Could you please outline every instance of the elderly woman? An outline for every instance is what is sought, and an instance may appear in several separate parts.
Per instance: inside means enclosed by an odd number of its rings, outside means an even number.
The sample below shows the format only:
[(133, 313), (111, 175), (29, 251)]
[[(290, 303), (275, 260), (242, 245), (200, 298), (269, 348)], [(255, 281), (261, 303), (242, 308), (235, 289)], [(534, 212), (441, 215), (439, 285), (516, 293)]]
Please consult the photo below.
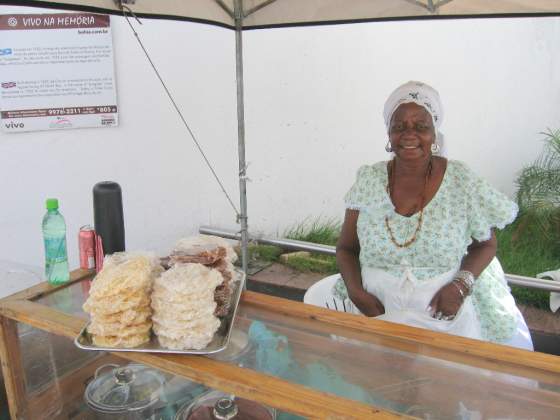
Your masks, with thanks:
[(409, 82), (396, 89), (389, 97), (383, 110), (389, 139), (385, 148), (394, 155), (391, 160), (360, 167), (355, 183), (345, 197), (346, 214), (337, 248), (337, 260), (348, 294), (350, 311), (381, 319), (477, 339), (482, 339), (532, 350), (530, 335), (505, 281), (504, 273), (496, 257), (497, 242), (493, 231), (514, 221), (518, 206), (476, 175), (463, 163), (437, 156), (440, 148), (437, 133), (442, 121), (442, 106), (437, 92), (428, 85), (418, 82)]

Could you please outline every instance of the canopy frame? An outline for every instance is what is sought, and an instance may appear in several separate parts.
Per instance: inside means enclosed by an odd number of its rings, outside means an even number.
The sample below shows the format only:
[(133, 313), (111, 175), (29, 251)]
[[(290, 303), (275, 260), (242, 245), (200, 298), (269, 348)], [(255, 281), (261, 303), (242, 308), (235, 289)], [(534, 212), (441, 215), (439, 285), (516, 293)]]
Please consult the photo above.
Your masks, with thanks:
[[(560, 16), (560, 0), (518, 0), (514, 2), (506, 0), (497, 0), (492, 2), (474, 1), (474, 6), (470, 6), (470, 0), (392, 0), (386, 4), (399, 3), (414, 8), (406, 14), (391, 14), (393, 7), (389, 11), (381, 9), (384, 13), (377, 15), (366, 13), (360, 16), (358, 12), (352, 16), (320, 17), (311, 17), (307, 20), (268, 22), (260, 22), (255, 12), (270, 10), (270, 6), (280, 7), (296, 0), (242, 0), (241, 4), (254, 3), (243, 13), (242, 30), (248, 30), (287, 27), (312, 26), (391, 21), (490, 18), (547, 17)], [(120, 4), (134, 5), (134, 12), (138, 17), (147, 18), (188, 21), (222, 27), (235, 31), (234, 0), (192, 0), (180, 10), (166, 10), (164, 0), (156, 6), (149, 0), (0, 0), (0, 5), (10, 5), (47, 8), (120, 15), (121, 11)], [(191, 8), (195, 2), (199, 10), (202, 3), (210, 5), (224, 14), (222, 19), (214, 19), (204, 14), (186, 13), (184, 8)], [(354, 3), (364, 6), (373, 7), (379, 0), (339, 0), (345, 5), (345, 9), (351, 9)], [(333, 2), (330, 0), (312, 0), (318, 5)], [(448, 7), (460, 8), (448, 13)], [(177, 8), (177, 2), (169, 2)], [(476, 9), (480, 4), (485, 9)], [(505, 5), (500, 8), (494, 4)], [(255, 22), (247, 21), (251, 17)], [(458, 4), (464, 7), (453, 6)], [(469, 7), (463, 6), (469, 3)]]

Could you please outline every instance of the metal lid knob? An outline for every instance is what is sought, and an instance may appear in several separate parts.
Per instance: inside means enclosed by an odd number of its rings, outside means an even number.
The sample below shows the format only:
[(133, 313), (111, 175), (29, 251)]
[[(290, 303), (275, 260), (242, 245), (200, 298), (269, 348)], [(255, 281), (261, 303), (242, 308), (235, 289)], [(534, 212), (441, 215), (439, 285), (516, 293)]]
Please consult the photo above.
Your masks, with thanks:
[(213, 413), (214, 417), (218, 420), (228, 420), (234, 418), (238, 413), (238, 408), (233, 399), (227, 398), (222, 398), (217, 401), (216, 402), (213, 409)]
[(133, 371), (132, 370), (125, 367), (126, 368), (120, 368), (116, 370), (114, 374), (116, 379), (117, 384), (124, 385), (131, 384), (129, 383), (133, 382), (135, 376)]

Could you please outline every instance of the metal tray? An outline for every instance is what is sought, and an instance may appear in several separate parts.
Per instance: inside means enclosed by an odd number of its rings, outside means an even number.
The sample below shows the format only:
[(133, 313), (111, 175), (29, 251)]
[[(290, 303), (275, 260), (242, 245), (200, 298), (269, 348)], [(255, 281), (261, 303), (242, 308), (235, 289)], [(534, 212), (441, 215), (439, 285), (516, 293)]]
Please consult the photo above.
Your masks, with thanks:
[(76, 346), (82, 349), (91, 350), (117, 352), (146, 352), (163, 353), (186, 354), (210, 354), (219, 352), (223, 350), (228, 346), (237, 309), (245, 280), (245, 274), (238, 270), (235, 271), (236, 277), (233, 282), (234, 288), (232, 295), (232, 299), (228, 314), (221, 319), (221, 324), (210, 343), (204, 349), (198, 350), (173, 350), (162, 347), (159, 343), (156, 336), (152, 333), (150, 342), (141, 345), (133, 348), (103, 347), (97, 346), (93, 344), (91, 335), (87, 331), (89, 321), (74, 341)]

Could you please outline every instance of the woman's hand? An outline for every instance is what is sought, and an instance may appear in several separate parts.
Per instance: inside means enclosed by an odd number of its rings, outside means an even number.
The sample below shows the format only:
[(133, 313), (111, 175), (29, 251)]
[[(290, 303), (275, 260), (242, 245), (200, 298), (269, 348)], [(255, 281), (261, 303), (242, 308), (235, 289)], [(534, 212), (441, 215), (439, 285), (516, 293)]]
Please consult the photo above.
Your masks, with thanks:
[[(462, 283), (454, 281), (441, 288), (433, 297), (427, 309), (432, 317), (437, 319), (450, 320), (454, 318), (462, 304), (469, 291), (465, 287)], [(467, 253), (461, 263), (460, 270), (466, 270), (471, 272), (477, 278), (496, 255), (497, 243), (494, 231), (492, 231), (490, 239), (486, 241), (478, 241), (474, 239), (467, 249)]]
[(462, 285), (454, 280), (441, 288), (433, 297), (427, 309), (432, 317), (438, 319), (446, 320), (450, 321), (455, 317), (464, 300), (464, 296), (466, 296), (466, 291), (464, 290)]
[(371, 317), (375, 317), (384, 314), (385, 310), (384, 306), (378, 298), (374, 295), (369, 293), (362, 289), (352, 293), (349, 292), (349, 297), (357, 308), (366, 316)]

